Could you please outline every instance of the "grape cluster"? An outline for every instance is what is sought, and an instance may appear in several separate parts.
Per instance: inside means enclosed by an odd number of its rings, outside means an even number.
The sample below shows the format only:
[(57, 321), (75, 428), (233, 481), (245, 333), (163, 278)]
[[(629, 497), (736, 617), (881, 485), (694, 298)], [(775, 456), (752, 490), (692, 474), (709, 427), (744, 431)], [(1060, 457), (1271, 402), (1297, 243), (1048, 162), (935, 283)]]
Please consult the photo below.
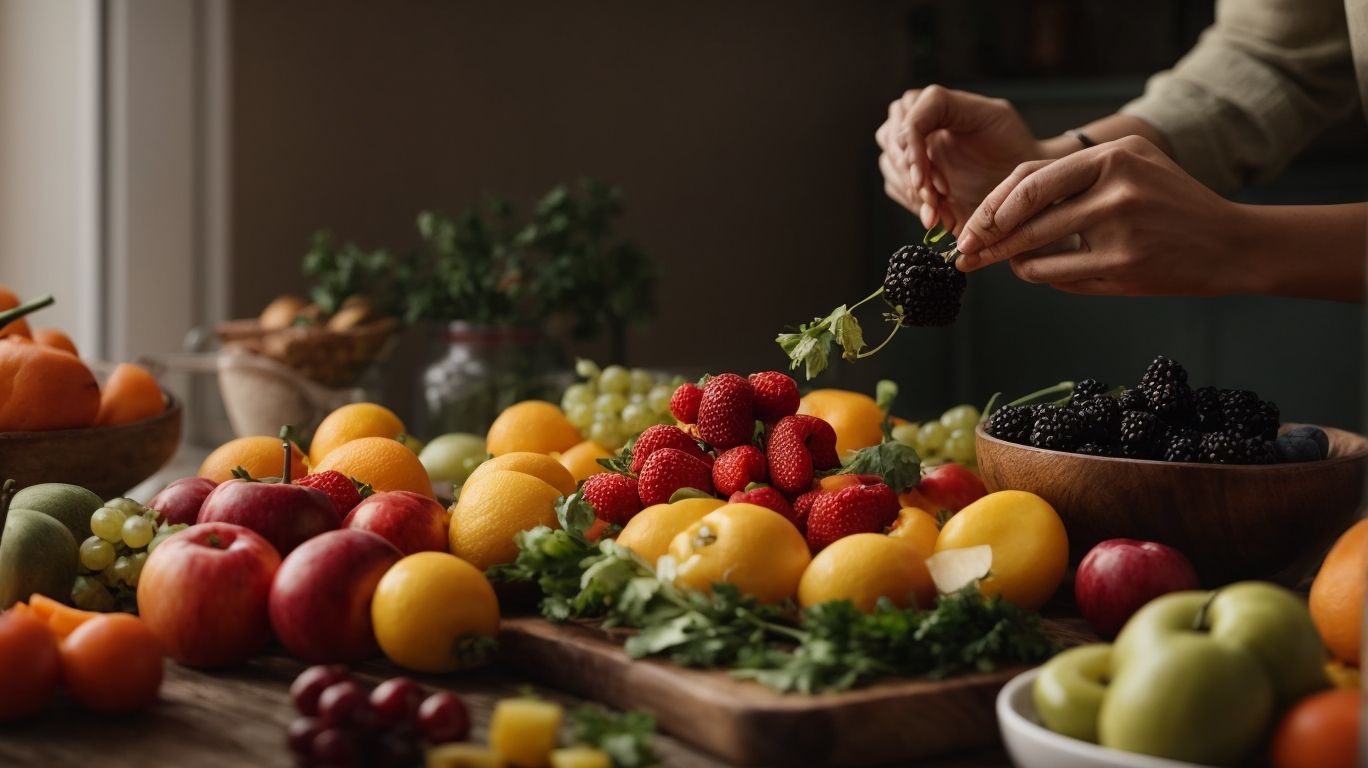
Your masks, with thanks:
[(368, 693), (343, 665), (319, 665), (308, 668), (295, 679), (290, 688), (291, 699), (299, 715), (287, 728), (287, 745), (301, 766), (383, 766), (397, 768), (422, 764), (423, 742), (432, 745), (465, 740), (470, 732), (470, 716), (465, 704), (456, 695), (444, 691), (428, 694), (413, 680), (401, 676), (384, 681)]
[(976, 453), (975, 430), (980, 418), (979, 410), (974, 405), (962, 404), (947, 409), (937, 418), (920, 423), (909, 423), (896, 425), (891, 432), (894, 439), (915, 448), (927, 467), (949, 461), (970, 466), (976, 465)]
[(131, 499), (119, 498), (108, 502), (92, 514), (90, 524), (92, 535), (81, 544), (79, 550), (79, 575), (73, 586), (72, 599), (77, 607), (87, 610), (136, 612), (136, 589), (142, 569), (149, 555), (164, 539), (189, 526), (185, 524), (171, 525), (162, 520), (158, 512)]
[(561, 398), (561, 406), (570, 422), (585, 436), (611, 451), (617, 451), (630, 439), (654, 424), (673, 424), (674, 420), (669, 411), (670, 398), (677, 386), (683, 382), (682, 378), (670, 378), (645, 369), (628, 369), (619, 365), (611, 365), (601, 369), (591, 361), (582, 359), (577, 362), (576, 374), (585, 380), (569, 385)]

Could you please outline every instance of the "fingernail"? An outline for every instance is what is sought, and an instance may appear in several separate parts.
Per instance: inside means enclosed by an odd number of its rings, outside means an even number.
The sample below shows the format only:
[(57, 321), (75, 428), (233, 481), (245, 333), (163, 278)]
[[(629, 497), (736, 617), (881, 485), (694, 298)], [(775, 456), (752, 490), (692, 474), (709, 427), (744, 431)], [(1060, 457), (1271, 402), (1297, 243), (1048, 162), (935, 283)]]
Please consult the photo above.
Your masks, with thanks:
[(920, 211), (921, 222), (925, 228), (930, 229), (934, 224), (934, 211), (929, 205), (923, 204)]
[(940, 176), (932, 175), (932, 181), (933, 185), (938, 192), (943, 195), (948, 195), (948, 188), (946, 183)]
[(957, 247), (965, 257), (969, 257), (978, 260), (977, 256), (970, 256), (970, 254), (978, 251), (981, 247), (979, 240), (973, 231), (965, 231), (957, 241)]
[(922, 177), (920, 169), (915, 164), (910, 167), (910, 174), (911, 186), (914, 188), (918, 188), (922, 186)]

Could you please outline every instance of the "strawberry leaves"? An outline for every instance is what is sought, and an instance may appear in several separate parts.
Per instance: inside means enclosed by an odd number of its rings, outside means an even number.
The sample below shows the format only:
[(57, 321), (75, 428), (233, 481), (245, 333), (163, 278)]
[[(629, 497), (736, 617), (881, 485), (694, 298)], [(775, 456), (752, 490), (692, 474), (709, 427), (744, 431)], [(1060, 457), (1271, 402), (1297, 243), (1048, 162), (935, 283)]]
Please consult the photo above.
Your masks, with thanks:
[(919, 484), (921, 476), (921, 460), (914, 448), (898, 441), (887, 440), (878, 444), (861, 449), (843, 469), (841, 474), (878, 475), (892, 488), (894, 492), (899, 494)]

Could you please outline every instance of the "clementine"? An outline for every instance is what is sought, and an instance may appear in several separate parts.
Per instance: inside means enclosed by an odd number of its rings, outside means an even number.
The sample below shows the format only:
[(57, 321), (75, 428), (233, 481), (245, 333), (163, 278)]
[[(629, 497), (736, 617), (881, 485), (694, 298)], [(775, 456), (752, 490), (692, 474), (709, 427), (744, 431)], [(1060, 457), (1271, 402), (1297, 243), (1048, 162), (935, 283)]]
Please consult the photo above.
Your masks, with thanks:
[(1368, 576), (1368, 519), (1360, 521), (1343, 533), (1328, 553), (1312, 584), (1309, 595), (1309, 607), (1313, 621), (1326, 647), (1335, 658), (1356, 666), (1360, 663), (1361, 626), (1363, 619), (1363, 604), (1365, 592), (1365, 580)]

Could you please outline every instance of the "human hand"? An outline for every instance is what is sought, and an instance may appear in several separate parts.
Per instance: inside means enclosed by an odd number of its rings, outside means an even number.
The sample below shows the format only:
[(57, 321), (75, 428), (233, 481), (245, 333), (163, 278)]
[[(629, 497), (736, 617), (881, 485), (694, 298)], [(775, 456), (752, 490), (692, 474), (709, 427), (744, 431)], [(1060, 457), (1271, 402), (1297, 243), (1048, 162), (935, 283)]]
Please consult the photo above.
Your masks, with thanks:
[(1045, 157), (1045, 152), (1009, 102), (933, 85), (923, 89), (911, 90), (890, 104), (888, 118), (876, 132), (876, 141), (883, 151), (878, 161), (888, 196), (918, 216), (928, 230), (938, 222), (956, 233), (987, 193), (1021, 163)]
[[(1260, 291), (1258, 271), (1241, 262), (1241, 248), (1235, 245), (1242, 229), (1237, 205), (1220, 197), (1187, 174), (1154, 144), (1137, 136), (1129, 136), (1057, 159), (1022, 163), (987, 196), (969, 218), (958, 241), (960, 269), (970, 271), (1007, 259), (1019, 278), (1075, 293), (1120, 295), (1211, 295)], [(1074, 236), (1078, 239), (1058, 251), (1058, 243)]]

